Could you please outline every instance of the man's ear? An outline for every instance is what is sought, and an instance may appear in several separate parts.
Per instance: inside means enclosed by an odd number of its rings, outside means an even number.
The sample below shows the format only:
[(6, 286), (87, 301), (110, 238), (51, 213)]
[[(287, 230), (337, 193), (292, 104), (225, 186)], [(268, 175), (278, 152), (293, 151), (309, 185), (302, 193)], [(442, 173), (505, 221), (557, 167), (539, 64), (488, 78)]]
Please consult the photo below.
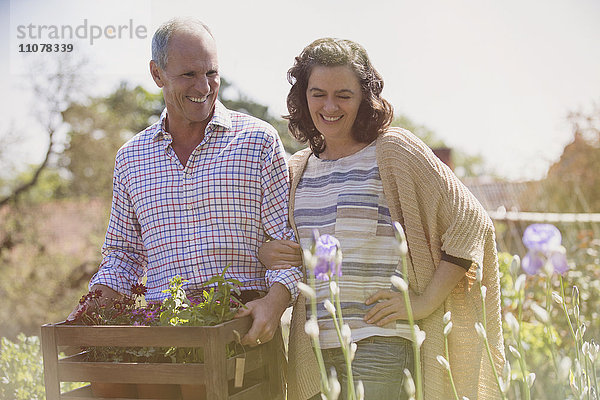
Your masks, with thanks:
[(159, 67), (154, 60), (151, 60), (149, 64), (151, 74), (153, 79), (159, 88), (162, 88), (164, 85), (163, 81), (161, 77), (162, 71)]

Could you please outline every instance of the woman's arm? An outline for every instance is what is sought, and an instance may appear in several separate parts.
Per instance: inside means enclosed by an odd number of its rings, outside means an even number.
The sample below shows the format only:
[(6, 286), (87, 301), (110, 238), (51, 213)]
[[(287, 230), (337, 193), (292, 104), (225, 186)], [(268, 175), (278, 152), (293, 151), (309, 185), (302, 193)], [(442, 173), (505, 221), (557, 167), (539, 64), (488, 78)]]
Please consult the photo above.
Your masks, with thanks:
[[(410, 292), (410, 298), (413, 311), (413, 316), (415, 320), (426, 318), (441, 305), (460, 280), (465, 276), (466, 270), (462, 267), (442, 259), (430, 282), (421, 295)], [(405, 305), (404, 298), (402, 293), (389, 290), (379, 290), (365, 302), (368, 305), (375, 304), (363, 319), (368, 323), (375, 324), (379, 326), (383, 326), (395, 320), (406, 320), (408, 316)]]

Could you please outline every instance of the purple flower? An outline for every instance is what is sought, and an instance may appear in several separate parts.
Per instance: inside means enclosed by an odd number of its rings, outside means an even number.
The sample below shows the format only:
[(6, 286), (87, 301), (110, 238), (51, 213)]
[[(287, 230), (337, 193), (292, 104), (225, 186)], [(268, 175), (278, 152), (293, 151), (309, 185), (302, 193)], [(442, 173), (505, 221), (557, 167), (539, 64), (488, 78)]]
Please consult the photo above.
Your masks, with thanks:
[(562, 275), (569, 269), (566, 258), (566, 252), (563, 246), (561, 246), (562, 237), (560, 231), (554, 225), (548, 224), (533, 224), (527, 227), (523, 235), (523, 244), (527, 247), (528, 252), (522, 261), (522, 267), (525, 272), (530, 275), (537, 274), (547, 263), (557, 272)]
[(341, 260), (338, 260), (338, 254), (340, 247), (339, 241), (333, 236), (325, 234), (318, 237), (315, 244), (315, 252), (314, 256), (317, 260), (314, 271), (317, 279), (322, 280), (329, 280), (332, 275), (342, 276), (341, 267)]

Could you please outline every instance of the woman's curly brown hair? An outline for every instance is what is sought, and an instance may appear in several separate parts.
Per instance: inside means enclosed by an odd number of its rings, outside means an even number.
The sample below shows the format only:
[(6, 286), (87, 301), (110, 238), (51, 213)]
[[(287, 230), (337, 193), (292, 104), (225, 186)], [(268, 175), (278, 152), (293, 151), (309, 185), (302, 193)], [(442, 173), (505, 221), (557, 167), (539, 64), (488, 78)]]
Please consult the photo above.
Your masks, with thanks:
[(390, 103), (380, 96), (384, 86), (383, 79), (370, 62), (366, 50), (359, 44), (349, 40), (330, 38), (323, 38), (314, 41), (302, 50), (300, 55), (295, 58), (294, 66), (288, 70), (287, 78), (292, 86), (287, 97), (287, 104), (289, 115), (285, 116), (288, 121), (289, 130), (296, 139), (303, 143), (309, 142), (310, 149), (316, 154), (322, 153), (326, 147), (324, 136), (316, 129), (309, 112), (306, 94), (310, 74), (315, 66), (348, 66), (357, 74), (362, 92), (362, 100), (352, 130), (352, 134), (355, 140), (365, 143), (370, 143), (389, 126), (393, 118), (393, 109)]

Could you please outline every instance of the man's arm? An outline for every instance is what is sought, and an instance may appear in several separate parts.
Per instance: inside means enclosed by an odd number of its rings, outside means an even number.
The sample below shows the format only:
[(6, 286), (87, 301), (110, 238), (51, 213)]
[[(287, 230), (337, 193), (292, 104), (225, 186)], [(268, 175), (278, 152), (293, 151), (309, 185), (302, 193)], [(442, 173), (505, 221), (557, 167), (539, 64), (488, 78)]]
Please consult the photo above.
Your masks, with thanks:
[[(265, 234), (274, 239), (293, 239), (293, 233), (287, 226), (288, 215), (289, 177), (284, 155), (284, 149), (274, 128), (268, 136), (272, 139), (266, 147), (261, 158), (262, 169), (261, 186), (263, 190), (261, 209), (261, 220)], [(266, 296), (246, 304), (246, 309), (240, 310), (238, 316), (252, 315), (254, 320), (252, 327), (242, 339), (242, 344), (253, 346), (271, 340), (279, 325), (283, 313), (290, 303), (296, 299), (298, 291), (297, 284), (303, 277), (299, 268), (291, 268), (286, 270), (276, 271), (267, 270), (265, 278), (269, 290)]]

